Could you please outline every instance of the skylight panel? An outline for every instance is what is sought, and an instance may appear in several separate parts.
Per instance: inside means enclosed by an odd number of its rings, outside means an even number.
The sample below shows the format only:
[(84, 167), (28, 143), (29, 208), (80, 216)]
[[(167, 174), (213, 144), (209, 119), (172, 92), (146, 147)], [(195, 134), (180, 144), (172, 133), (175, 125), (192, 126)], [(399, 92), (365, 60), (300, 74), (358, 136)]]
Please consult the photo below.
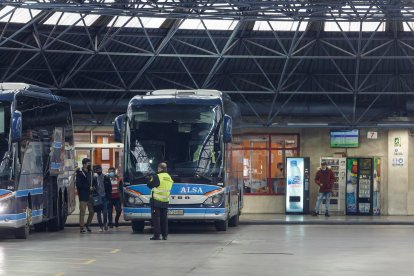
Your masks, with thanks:
[(144, 27), (145, 28), (160, 28), (160, 27), (166, 19), (167, 18), (156, 18), (142, 17), (141, 20)]
[(140, 28), (141, 26), (139, 22), (138, 18), (134, 17), (131, 19), (131, 17), (127, 16), (116, 16), (118, 17), (114, 17), (108, 25), (108, 27), (123, 27), (136, 28)]
[(84, 26), (84, 25), (83, 21), (84, 21), (86, 26), (90, 26), (101, 16), (99, 15), (87, 15), (84, 19), (80, 21), (75, 25), (78, 26)]
[[(75, 13), (63, 13), (63, 15), (62, 16), (62, 12), (56, 12), (47, 20), (46, 20), (44, 24), (47, 25), (56, 25), (56, 24), (60, 25), (64, 25), (68, 26), (71, 25), (80, 23), (82, 26), (83, 24), (80, 19), (81, 19), (81, 14)], [(77, 23), (76, 22), (79, 20), (79, 22)]]
[[(217, 20), (205, 19), (207, 20), (203, 20), (205, 25), (208, 30), (232, 30), (234, 29), (238, 22), (237, 20)], [(205, 29), (200, 19), (186, 19), (180, 27), (180, 29)]]
[(14, 8), (10, 6), (5, 6), (0, 12), (0, 22), (7, 22), (10, 20), (11, 23), (26, 23), (28, 22), (34, 17), (41, 12), (40, 10), (21, 8), (17, 8), (14, 12), (12, 11)]
[[(266, 21), (256, 21), (253, 30), (262, 31), (271, 31), (272, 29), (276, 31), (297, 31), (295, 30), (301, 31), (305, 31), (307, 26), (307, 22), (305, 21), (300, 22), (298, 21), (269, 21), (269, 23)], [(270, 22), (271, 28), (269, 25)]]
[[(0, 10), (0, 22), (8, 22), (13, 13), (14, 12), (11, 12), (14, 8), (10, 6), (8, 6), (4, 7), (4, 8)], [(2, 17), (4, 18), (1, 18)]]
[[(330, 32), (340, 32), (341, 30), (345, 32), (359, 32), (360, 30), (361, 23), (359, 22), (334, 22), (328, 21), (330, 22), (325, 22), (325, 25), (324, 30)], [(362, 31), (365, 32), (373, 32), (378, 28), (378, 30), (377, 31), (381, 32), (385, 31), (385, 25), (382, 21), (382, 23), (378, 22), (363, 22), (362, 25)], [(380, 24), (379, 28), (378, 26)], [(340, 26), (341, 28), (338, 27)]]
[(414, 31), (414, 22), (404, 22), (403, 26), (403, 30), (405, 31), (412, 32)]

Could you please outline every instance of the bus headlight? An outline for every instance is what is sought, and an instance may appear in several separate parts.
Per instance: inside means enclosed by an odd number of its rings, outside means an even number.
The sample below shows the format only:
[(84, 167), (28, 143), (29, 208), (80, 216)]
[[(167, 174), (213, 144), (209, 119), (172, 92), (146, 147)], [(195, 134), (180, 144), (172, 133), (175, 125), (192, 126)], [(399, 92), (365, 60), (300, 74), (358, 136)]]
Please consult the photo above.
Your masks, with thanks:
[(10, 203), (7, 199), (7, 201), (0, 202), (0, 213), (2, 213), (6, 211), (8, 208)]
[(128, 197), (128, 201), (130, 204), (137, 205), (142, 205), (143, 203), (143, 202), (139, 197), (130, 196)]
[(145, 203), (138, 197), (142, 194), (138, 192), (129, 188), (125, 188), (125, 195), (127, 199), (127, 202), (132, 205), (141, 205)]
[(220, 193), (215, 194), (206, 199), (203, 204), (205, 205), (212, 206), (218, 206), (222, 204), (224, 200), (225, 197), (224, 192), (220, 192)]

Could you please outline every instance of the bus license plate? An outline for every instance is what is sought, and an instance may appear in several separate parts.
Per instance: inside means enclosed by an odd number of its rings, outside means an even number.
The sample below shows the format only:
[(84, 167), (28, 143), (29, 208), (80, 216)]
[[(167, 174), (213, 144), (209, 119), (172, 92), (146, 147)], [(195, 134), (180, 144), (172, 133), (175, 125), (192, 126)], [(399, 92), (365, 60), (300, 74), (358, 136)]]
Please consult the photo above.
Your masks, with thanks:
[(180, 209), (182, 210), (178, 209), (180, 210), (168, 210), (168, 215), (184, 215), (184, 210)]

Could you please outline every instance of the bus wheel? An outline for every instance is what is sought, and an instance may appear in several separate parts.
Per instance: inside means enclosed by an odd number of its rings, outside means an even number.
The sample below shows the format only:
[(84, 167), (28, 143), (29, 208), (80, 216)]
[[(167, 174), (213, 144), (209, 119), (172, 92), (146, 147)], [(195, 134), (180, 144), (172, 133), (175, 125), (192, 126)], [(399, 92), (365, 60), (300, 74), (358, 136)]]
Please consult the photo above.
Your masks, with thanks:
[(142, 233), (144, 229), (145, 225), (145, 221), (132, 221), (132, 229), (134, 233)]
[(32, 211), (30, 207), (28, 206), (26, 209), (26, 221), (25, 226), (18, 228), (15, 231), (15, 238), (18, 239), (27, 239), (29, 235), (30, 231), (30, 226), (32, 222)]
[(61, 204), (60, 199), (56, 199), (57, 202), (55, 203), (56, 208), (55, 217), (48, 222), (48, 230), (54, 232), (59, 231), (61, 223), (60, 221), (61, 219), (61, 211), (62, 207)]
[(239, 222), (239, 216), (237, 213), (236, 215), (231, 218), (230, 218), (229, 222), (229, 226), (232, 227), (234, 227), (238, 226)]
[(34, 225), (34, 230), (37, 232), (45, 232), (47, 227), (47, 224), (44, 222), (39, 223)]
[(60, 197), (59, 200), (59, 206), (61, 206), (59, 214), (60, 217), (59, 222), (60, 223), (59, 228), (61, 230), (63, 230), (67, 219), (68, 211), (68, 204), (62, 200), (62, 197)]
[(227, 219), (223, 221), (217, 221), (215, 222), (215, 226), (217, 231), (227, 231), (229, 223), (228, 219)]

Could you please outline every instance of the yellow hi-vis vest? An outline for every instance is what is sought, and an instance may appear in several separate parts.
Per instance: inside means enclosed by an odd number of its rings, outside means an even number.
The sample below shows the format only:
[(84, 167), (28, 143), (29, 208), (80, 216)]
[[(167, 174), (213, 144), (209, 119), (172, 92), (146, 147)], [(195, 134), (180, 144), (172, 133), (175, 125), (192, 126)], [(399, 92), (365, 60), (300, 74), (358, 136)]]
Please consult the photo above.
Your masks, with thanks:
[(159, 173), (158, 175), (160, 183), (159, 187), (154, 187), (152, 190), (152, 194), (154, 199), (158, 201), (165, 202), (169, 202), (169, 198), (171, 189), (173, 184), (173, 181), (171, 177), (168, 173)]

